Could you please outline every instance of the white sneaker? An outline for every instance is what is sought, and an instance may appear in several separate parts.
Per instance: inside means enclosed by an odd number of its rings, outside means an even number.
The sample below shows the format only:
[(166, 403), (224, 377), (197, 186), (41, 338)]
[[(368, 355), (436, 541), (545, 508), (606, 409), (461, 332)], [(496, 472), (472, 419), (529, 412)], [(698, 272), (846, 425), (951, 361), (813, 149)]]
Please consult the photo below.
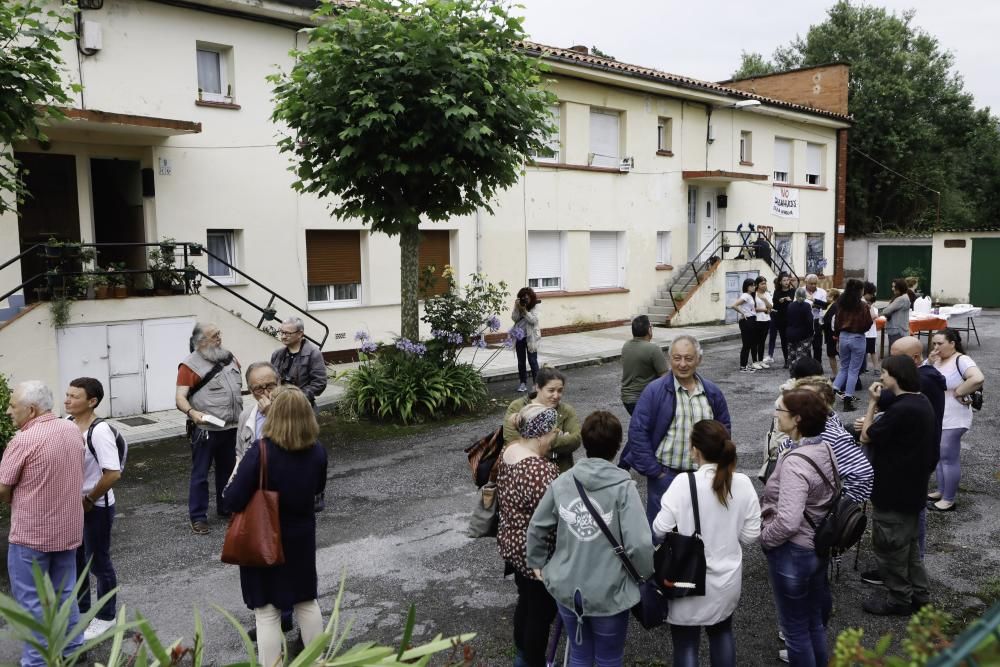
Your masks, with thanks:
[(771, 368), (770, 363), (769, 364), (766, 360), (764, 361), (759, 362), (759, 368), (762, 369), (769, 369)]
[(780, 641), (785, 642), (785, 636), (782, 630), (779, 629), (777, 633), (778, 637)]
[(94, 618), (85, 630), (83, 634), (83, 641), (89, 641), (99, 636), (111, 628), (115, 626), (115, 621), (111, 620), (103, 620), (98, 618)]
[(755, 362), (750, 366), (756, 370), (762, 370), (768, 367), (762, 362)]
[(520, 383), (516, 391), (522, 393), (527, 391), (527, 387), (525, 383)]
[(751, 365), (748, 365), (744, 367), (741, 367), (739, 372), (751, 374), (756, 372), (756, 371), (755, 367)]
[(773, 363), (774, 360), (772, 356), (769, 355), (765, 357), (763, 361), (768, 364)]
[(778, 657), (780, 661), (785, 663), (789, 663), (788, 653), (788, 649), (781, 649), (778, 653)]

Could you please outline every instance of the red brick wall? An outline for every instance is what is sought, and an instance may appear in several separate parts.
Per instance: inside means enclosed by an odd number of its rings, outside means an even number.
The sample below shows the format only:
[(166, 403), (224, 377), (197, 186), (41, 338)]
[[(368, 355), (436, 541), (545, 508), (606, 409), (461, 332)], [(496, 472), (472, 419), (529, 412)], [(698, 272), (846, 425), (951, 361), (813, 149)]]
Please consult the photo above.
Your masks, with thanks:
[(734, 81), (719, 82), (729, 87), (840, 114), (848, 115), (848, 100), (849, 66), (845, 64), (832, 64)]
[(847, 163), (848, 151), (848, 129), (840, 129), (837, 133), (835, 212), (834, 280), (834, 285), (842, 285), (844, 281), (844, 248), (846, 224)]

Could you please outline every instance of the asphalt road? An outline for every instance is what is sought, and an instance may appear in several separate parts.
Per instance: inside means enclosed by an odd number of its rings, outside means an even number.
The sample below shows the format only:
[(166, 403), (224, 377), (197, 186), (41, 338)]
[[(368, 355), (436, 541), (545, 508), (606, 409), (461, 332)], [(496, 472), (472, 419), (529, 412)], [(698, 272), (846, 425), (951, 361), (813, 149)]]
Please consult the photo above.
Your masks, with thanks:
[[(439, 634), (479, 633), (473, 641), (480, 665), (508, 665), (512, 659), (511, 618), (516, 594), (512, 580), (501, 579), (503, 567), (492, 539), (471, 539), (465, 536), (468, 513), (476, 497), (462, 449), (499, 423), (500, 412), (487, 417), (411, 429), (327, 424), (323, 436), (331, 457), (326, 510), (319, 516), (317, 564), (324, 615), (331, 609), (342, 574), (347, 578), (343, 610), (353, 620), (353, 639), (393, 643), (399, 639), (409, 603), (417, 605), (416, 643)], [(125, 476), (117, 488), (118, 514), (114, 529), (113, 550), (121, 587), (119, 602), (146, 615), (166, 643), (182, 637), (190, 644), (195, 607), (201, 611), (207, 632), (206, 658), (218, 665), (242, 658), (238, 636), (212, 605), (224, 607), (249, 626), (253, 615), (242, 602), (237, 569), (219, 562), (224, 527), (216, 520), (209, 536), (192, 535), (185, 516), (189, 446), (179, 440), (132, 448)], [(1000, 429), (997, 395), (987, 386), (987, 404), (964, 441), (962, 483), (958, 511), (929, 517), (929, 551), (926, 562), (931, 577), (933, 602), (967, 619), (982, 611), (983, 603), (977, 596), (1000, 571), (1000, 491), (997, 434)], [(739, 453), (739, 469), (755, 479), (777, 387), (785, 376), (781, 369), (749, 375), (737, 374), (737, 342), (709, 346), (700, 372), (720, 384), (728, 399)], [(776, 618), (760, 548), (745, 548), (743, 596), (734, 621), (739, 665), (777, 664)], [(860, 611), (861, 601), (874, 590), (859, 580), (851, 553), (833, 584), (835, 608), (828, 637), (847, 627), (863, 627), (869, 639), (891, 631), (899, 638), (907, 620), (875, 618)], [(566, 398), (582, 417), (596, 409), (611, 409), (627, 425), (628, 417), (618, 399), (619, 363), (569, 370)], [(671, 648), (666, 628), (646, 632), (634, 622), (629, 631), (626, 665), (670, 665)], [(978, 320), (982, 346), (969, 349), (988, 379), (1000, 376), (1000, 313), (988, 313)], [(0, 639), (0, 664), (15, 664), (19, 649), (9, 638)], [(499, 402), (514, 398), (515, 382), (490, 385)], [(862, 549), (861, 568), (871, 564), (866, 548)], [(707, 644), (702, 649), (703, 664), (707, 664)]]

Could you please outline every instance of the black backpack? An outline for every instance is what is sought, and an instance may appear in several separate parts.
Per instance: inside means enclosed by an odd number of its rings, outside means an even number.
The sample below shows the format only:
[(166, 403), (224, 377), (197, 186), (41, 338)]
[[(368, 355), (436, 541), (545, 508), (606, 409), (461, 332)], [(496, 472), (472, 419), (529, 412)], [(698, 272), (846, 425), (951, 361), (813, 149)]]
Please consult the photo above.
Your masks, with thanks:
[(804, 518), (814, 530), (814, 548), (818, 555), (825, 557), (833, 553), (844, 553), (860, 541), (867, 525), (867, 517), (859, 504), (844, 493), (832, 451), (829, 448), (836, 486), (831, 482), (819, 467), (810, 457), (798, 452), (791, 452), (786, 456), (797, 456), (806, 460), (818, 473), (826, 485), (835, 492), (824, 516), (816, 523), (803, 511)]
[[(115, 438), (115, 442), (118, 454), (119, 464), (119, 469), (123, 473), (128, 451), (128, 443), (118, 430), (109, 423), (107, 424)], [(92, 440), (92, 435), (95, 428), (98, 424), (105, 421), (100, 418), (96, 418), (87, 430), (86, 443), (89, 450), (94, 459), (99, 462)], [(104, 497), (106, 505), (108, 501), (108, 496), (106, 493)]]

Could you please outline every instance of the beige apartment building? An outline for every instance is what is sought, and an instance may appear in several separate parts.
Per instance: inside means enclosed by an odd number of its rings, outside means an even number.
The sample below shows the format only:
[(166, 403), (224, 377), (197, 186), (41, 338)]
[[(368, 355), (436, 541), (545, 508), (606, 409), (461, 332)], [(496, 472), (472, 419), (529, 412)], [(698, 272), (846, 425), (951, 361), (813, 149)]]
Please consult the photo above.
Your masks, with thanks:
[[(288, 159), (278, 153), (267, 74), (293, 66), (289, 51), (304, 44), (300, 29), (309, 25), (310, 0), (85, 0), (74, 40), (64, 45), (65, 82), (83, 84), (65, 121), (49, 128), (50, 142), (17, 144), (13, 150), (28, 169), (29, 198), (19, 213), (0, 216), (0, 342), (0, 371), (16, 380), (38, 377), (57, 387), (76, 375), (89, 374), (111, 384), (104, 411), (117, 416), (171, 408), (174, 376), (194, 320), (214, 320), (222, 326), (226, 345), (245, 361), (266, 357), (278, 343), (261, 329), (298, 314), (332, 361), (349, 357), (355, 348), (354, 332), (365, 329), (376, 339), (390, 340), (399, 323), (399, 252), (396, 239), (373, 233), (355, 221), (330, 218), (326, 202), (294, 193)], [(773, 275), (773, 264), (739, 255), (737, 228), (762, 230), (784, 266), (801, 275), (813, 271), (835, 274), (841, 258), (848, 117), (845, 64), (722, 84), (708, 82), (529, 42), (522, 47), (545, 58), (558, 104), (551, 109), (559, 132), (547, 138), (547, 148), (527, 163), (519, 183), (499, 195), (494, 210), (423, 226), (421, 265), (451, 266), (462, 279), (477, 271), (514, 289), (528, 284), (541, 294), (544, 329), (612, 325), (646, 312), (662, 324), (722, 321), (735, 284), (745, 275)], [(54, 265), (42, 255), (46, 239), (99, 244), (97, 264), (132, 271), (128, 297), (104, 300), (80, 297), (71, 304), (68, 320), (54, 327), (42, 284)], [(158, 290), (140, 277), (150, 250), (164, 250), (197, 270), (181, 289)], [(176, 239), (175, 247), (160, 249), (164, 238)], [(199, 255), (188, 243), (200, 243), (208, 252)], [(698, 278), (681, 275), (694, 263)]]

